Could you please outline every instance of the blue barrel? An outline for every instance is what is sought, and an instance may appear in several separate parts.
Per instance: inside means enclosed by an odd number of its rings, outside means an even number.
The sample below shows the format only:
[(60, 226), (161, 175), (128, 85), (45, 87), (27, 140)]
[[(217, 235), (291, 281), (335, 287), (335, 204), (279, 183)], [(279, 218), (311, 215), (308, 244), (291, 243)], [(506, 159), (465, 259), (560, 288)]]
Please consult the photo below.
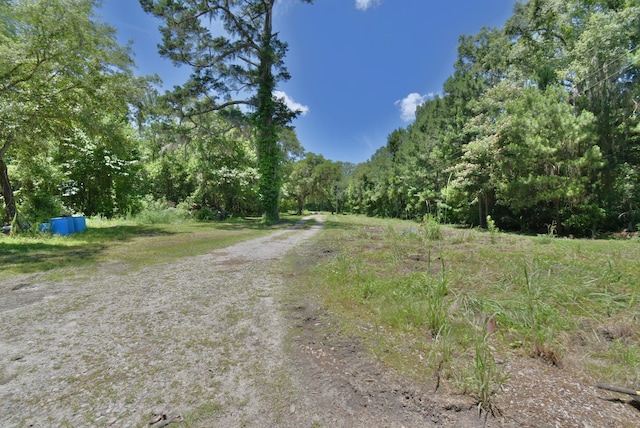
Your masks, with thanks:
[(84, 216), (74, 216), (73, 219), (74, 225), (74, 229), (76, 233), (87, 231), (86, 220)]
[(66, 219), (68, 223), (68, 228), (69, 234), (71, 234), (75, 233), (75, 223), (72, 217), (66, 217)]
[(67, 217), (60, 217), (56, 218), (50, 218), (50, 232), (61, 235), (67, 235), (71, 233), (69, 230), (69, 223)]

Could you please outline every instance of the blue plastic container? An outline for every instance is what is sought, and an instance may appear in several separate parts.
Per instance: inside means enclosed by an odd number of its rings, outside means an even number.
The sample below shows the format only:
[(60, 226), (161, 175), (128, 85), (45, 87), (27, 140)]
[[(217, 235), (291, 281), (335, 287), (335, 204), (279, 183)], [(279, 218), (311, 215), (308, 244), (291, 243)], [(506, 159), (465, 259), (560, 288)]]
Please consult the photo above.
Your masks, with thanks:
[(83, 216), (75, 216), (73, 217), (74, 229), (76, 233), (83, 232), (87, 230), (86, 221), (85, 217)]
[(50, 230), (50, 223), (41, 223), (39, 226), (38, 230), (41, 232), (49, 232)]
[(67, 217), (60, 217), (56, 218), (50, 218), (50, 229), (51, 233), (62, 235), (68, 235), (73, 232), (69, 232), (69, 222)]
[(66, 217), (66, 219), (68, 223), (68, 228), (69, 234), (72, 234), (76, 232), (75, 227), (75, 223), (72, 217)]

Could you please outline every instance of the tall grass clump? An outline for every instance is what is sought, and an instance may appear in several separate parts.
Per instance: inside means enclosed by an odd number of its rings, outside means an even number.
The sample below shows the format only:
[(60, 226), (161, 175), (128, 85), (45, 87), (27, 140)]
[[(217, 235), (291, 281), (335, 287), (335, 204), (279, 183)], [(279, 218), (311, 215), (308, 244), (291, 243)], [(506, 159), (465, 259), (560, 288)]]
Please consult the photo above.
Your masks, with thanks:
[(491, 238), (491, 242), (494, 243), (497, 235), (500, 231), (495, 222), (490, 215), (486, 216), (487, 229), (489, 233)]
[(447, 295), (449, 291), (448, 286), (447, 279), (444, 268), (444, 261), (443, 261), (441, 277), (436, 280), (427, 278), (426, 283), (427, 290), (426, 301), (427, 326), (431, 331), (434, 337), (438, 335), (447, 325), (449, 320), (449, 311), (450, 303), (447, 299)]
[(521, 316), (523, 326), (530, 331), (527, 334), (529, 342), (531, 355), (542, 359), (555, 365), (559, 365), (561, 357), (555, 345), (555, 339), (557, 324), (562, 322), (562, 318), (557, 313), (552, 306), (545, 301), (545, 295), (553, 295), (548, 288), (543, 287), (542, 281), (539, 280), (539, 272), (534, 271), (530, 273), (528, 268), (524, 265), (524, 273), (525, 287), (523, 295), (524, 303), (524, 307)]
[(440, 382), (440, 378), (442, 374), (448, 379), (451, 375), (451, 367), (454, 356), (454, 338), (452, 334), (452, 328), (450, 323), (445, 323), (437, 332), (430, 347), (428, 359), (435, 374), (438, 380), (438, 387)]
[(468, 368), (464, 382), (466, 391), (477, 398), (479, 411), (484, 410), (493, 414), (496, 410), (494, 397), (508, 379), (508, 375), (500, 368), (497, 365), (489, 344), (489, 334), (484, 334), (477, 333), (474, 340), (474, 357), (472, 362)]
[(442, 238), (441, 226), (438, 220), (434, 216), (427, 214), (423, 217), (422, 226), (426, 240), (434, 241), (435, 240), (441, 240)]

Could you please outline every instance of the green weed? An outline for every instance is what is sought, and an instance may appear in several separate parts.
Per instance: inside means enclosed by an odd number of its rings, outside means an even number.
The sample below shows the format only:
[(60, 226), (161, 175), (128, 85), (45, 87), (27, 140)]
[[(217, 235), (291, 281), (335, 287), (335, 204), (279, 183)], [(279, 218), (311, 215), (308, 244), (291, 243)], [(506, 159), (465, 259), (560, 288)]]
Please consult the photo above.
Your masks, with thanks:
[[(572, 361), (584, 361), (583, 370), (603, 381), (628, 381), (629, 362), (640, 359), (639, 351), (625, 340), (606, 348), (596, 332), (601, 325), (615, 325), (623, 318), (631, 332), (640, 329), (640, 305), (638, 301), (640, 269), (640, 246), (630, 240), (595, 240), (559, 239), (547, 234), (538, 237), (522, 236), (496, 232), (489, 241), (481, 231), (440, 225), (432, 218), (426, 218), (420, 229), (421, 238), (416, 239), (413, 222), (338, 215), (327, 222), (324, 232), (317, 236), (314, 247), (331, 250), (330, 257), (323, 256), (312, 263), (305, 261), (304, 289), (319, 296), (337, 319), (342, 333), (361, 337), (385, 363), (403, 372), (423, 377), (429, 369), (445, 382), (467, 379), (453, 384), (478, 398), (479, 403), (490, 403), (507, 375), (493, 359), (496, 354), (511, 358), (533, 355), (551, 364), (560, 364), (567, 353), (583, 353), (584, 357), (573, 355)], [(419, 371), (415, 364), (415, 354), (426, 355), (426, 362)], [(580, 338), (580, 346), (565, 340), (571, 337)], [(466, 355), (475, 355), (470, 366)], [(490, 340), (482, 338), (491, 329)]]
[(474, 343), (475, 353), (469, 376), (467, 380), (471, 389), (471, 393), (475, 395), (478, 401), (478, 408), (493, 413), (495, 409), (495, 404), (494, 397), (508, 378), (508, 375), (504, 374), (502, 370), (497, 367), (494, 357), (489, 345), (489, 334), (477, 334)]
[(437, 241), (442, 239), (441, 225), (436, 218), (428, 214), (423, 217), (422, 227), (424, 232), (425, 238), (429, 241)]
[(442, 276), (437, 280), (426, 280), (427, 293), (426, 298), (427, 325), (435, 337), (447, 324), (449, 319), (449, 309), (450, 303), (446, 298), (449, 291), (448, 288), (444, 265), (444, 261), (442, 261)]

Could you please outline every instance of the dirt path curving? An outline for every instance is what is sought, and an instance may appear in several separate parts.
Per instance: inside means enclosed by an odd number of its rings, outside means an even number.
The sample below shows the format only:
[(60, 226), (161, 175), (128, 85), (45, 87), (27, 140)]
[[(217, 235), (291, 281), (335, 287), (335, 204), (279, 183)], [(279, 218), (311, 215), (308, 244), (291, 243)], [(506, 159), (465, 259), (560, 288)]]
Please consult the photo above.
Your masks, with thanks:
[(117, 272), (117, 265), (104, 266), (98, 274), (88, 278), (79, 274), (60, 281), (44, 280), (42, 275), (28, 275), (0, 281), (0, 427), (133, 427), (152, 426), (223, 427), (482, 426), (482, 421), (460, 403), (433, 404), (425, 392), (399, 384), (350, 341), (327, 342), (318, 331), (325, 319), (322, 310), (311, 301), (300, 304), (283, 303), (281, 298), (285, 285), (277, 270), (277, 261), (288, 251), (295, 251), (322, 226), (284, 230), (207, 254), (131, 272)]

